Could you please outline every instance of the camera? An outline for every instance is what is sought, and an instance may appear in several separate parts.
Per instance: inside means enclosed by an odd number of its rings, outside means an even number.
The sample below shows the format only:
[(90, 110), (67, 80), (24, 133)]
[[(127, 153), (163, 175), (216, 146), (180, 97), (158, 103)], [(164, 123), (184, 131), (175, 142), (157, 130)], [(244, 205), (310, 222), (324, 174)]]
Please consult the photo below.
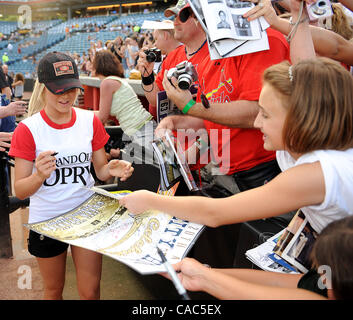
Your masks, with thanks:
[(319, 0), (315, 3), (311, 4), (307, 4), (307, 9), (308, 15), (310, 20), (316, 20), (321, 18), (325, 18), (329, 17), (333, 15), (331, 4), (329, 0)]
[(160, 50), (157, 48), (152, 48), (148, 50), (145, 50), (144, 52), (146, 55), (146, 60), (151, 63), (152, 62), (160, 62), (162, 61), (162, 57), (161, 50)]
[(173, 76), (178, 79), (177, 80), (178, 85), (180, 89), (185, 90), (189, 89), (192, 83), (198, 80), (198, 76), (196, 71), (194, 67), (189, 61), (185, 60), (177, 65), (176, 66), (175, 68), (170, 68), (172, 69), (168, 70), (167, 77), (170, 81)]

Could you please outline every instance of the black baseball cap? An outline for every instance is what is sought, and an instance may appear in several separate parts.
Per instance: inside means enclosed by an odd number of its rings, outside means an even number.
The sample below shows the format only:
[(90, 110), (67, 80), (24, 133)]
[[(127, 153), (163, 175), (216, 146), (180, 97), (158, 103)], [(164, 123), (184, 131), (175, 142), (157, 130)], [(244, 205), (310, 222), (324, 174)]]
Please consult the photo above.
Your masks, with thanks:
[(48, 90), (54, 94), (62, 94), (67, 91), (74, 88), (79, 88), (82, 90), (84, 90), (80, 81), (77, 66), (73, 58), (68, 55), (64, 53), (58, 52), (50, 52), (43, 57), (40, 61), (38, 67), (38, 81), (44, 84)]

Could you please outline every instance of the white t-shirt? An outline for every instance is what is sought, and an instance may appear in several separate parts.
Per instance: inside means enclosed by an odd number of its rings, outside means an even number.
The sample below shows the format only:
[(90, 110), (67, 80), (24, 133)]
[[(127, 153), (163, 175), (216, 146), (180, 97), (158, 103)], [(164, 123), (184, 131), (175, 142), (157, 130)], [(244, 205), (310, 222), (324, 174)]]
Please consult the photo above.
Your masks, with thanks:
[[(56, 156), (56, 169), (35, 193), (30, 197), (29, 216), (29, 223), (33, 223), (49, 219), (64, 213), (75, 208), (80, 204), (91, 196), (92, 192), (86, 189), (94, 186), (94, 180), (90, 172), (92, 152), (98, 150), (103, 147), (109, 138), (100, 120), (95, 116), (93, 112), (75, 108), (73, 109), (71, 122), (61, 125), (52, 122), (43, 110), (22, 121), (15, 130), (11, 144), (10, 155), (32, 161), (43, 151), (52, 150), (58, 152)], [(37, 169), (33, 165), (33, 172)]]
[(319, 205), (308, 206), (301, 208), (314, 230), (319, 233), (331, 222), (353, 214), (353, 148), (344, 151), (328, 150), (318, 150), (303, 155), (296, 161), (287, 151), (277, 151), (276, 155), (278, 163), (282, 171), (284, 171), (294, 166), (306, 163), (311, 163), (319, 161), (322, 168), (325, 182), (325, 197), (323, 202)]

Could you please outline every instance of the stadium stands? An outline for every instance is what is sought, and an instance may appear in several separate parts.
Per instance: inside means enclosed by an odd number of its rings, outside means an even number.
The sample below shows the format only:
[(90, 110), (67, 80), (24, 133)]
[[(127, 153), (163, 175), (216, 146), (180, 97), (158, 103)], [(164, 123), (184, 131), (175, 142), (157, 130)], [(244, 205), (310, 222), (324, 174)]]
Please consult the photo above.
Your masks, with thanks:
[[(90, 46), (90, 41), (95, 41), (102, 40), (104, 44), (108, 40), (114, 39), (119, 35), (124, 37), (122, 25), (142, 25), (144, 20), (164, 20), (163, 12), (154, 12), (146, 14), (133, 14), (118, 16), (98, 16), (82, 18), (76, 18), (66, 21), (56, 20), (33, 22), (32, 27), (32, 33), (38, 33), (40, 31), (41, 35), (24, 36), (20, 41), (10, 40), (2, 40), (0, 46), (0, 53), (1, 57), (6, 51), (8, 53), (10, 70), (15, 73), (19, 72), (32, 74), (35, 70), (36, 66), (31, 57), (35, 55), (35, 60), (39, 61), (41, 57), (49, 51), (62, 51), (82, 55), (83, 52), (87, 53)], [(8, 35), (17, 30), (17, 22), (10, 22), (0, 21), (0, 29), (4, 35)], [(9, 53), (8, 46), (10, 42), (12, 45), (12, 49)], [(65, 36), (68, 28), (70, 32), (70, 37)]]

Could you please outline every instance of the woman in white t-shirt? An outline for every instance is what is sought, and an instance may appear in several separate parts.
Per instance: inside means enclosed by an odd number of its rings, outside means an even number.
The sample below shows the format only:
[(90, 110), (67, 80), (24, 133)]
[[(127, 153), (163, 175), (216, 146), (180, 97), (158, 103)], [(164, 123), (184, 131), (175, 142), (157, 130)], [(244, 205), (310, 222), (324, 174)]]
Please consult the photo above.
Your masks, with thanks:
[[(166, 197), (144, 191), (139, 191), (125, 197), (121, 201), (131, 212), (140, 213), (148, 209), (157, 209), (183, 219), (214, 227), (275, 216), (301, 208), (314, 230), (319, 233), (331, 221), (342, 218), (353, 213), (353, 79), (349, 72), (338, 63), (327, 58), (316, 58), (301, 61), (292, 67), (287, 61), (270, 67), (264, 72), (263, 79), (264, 83), (259, 100), (260, 111), (253, 125), (263, 132), (264, 146), (265, 150), (278, 150), (277, 157), (280, 167), (285, 171), (263, 186), (222, 199), (216, 199), (200, 197)], [(168, 86), (167, 81), (163, 83)]]
[[(17, 197), (21, 199), (30, 198), (29, 215), (29, 223), (35, 223), (55, 217), (75, 208), (90, 197), (94, 193), (88, 189), (94, 186), (94, 180), (90, 172), (90, 166), (92, 162), (96, 175), (102, 182), (116, 175), (125, 181), (134, 171), (129, 162), (118, 160), (107, 162), (104, 146), (109, 138), (101, 122), (92, 112), (77, 108), (72, 108), (81, 88), (76, 64), (70, 56), (59, 52), (51, 52), (44, 56), (38, 64), (38, 78), (30, 102), (30, 112), (31, 116), (23, 120), (16, 129), (11, 142), (10, 155), (15, 157), (15, 171), (14, 188)], [(44, 283), (44, 299), (61, 299), (65, 281), (65, 268), (68, 244), (46, 237), (31, 230), (29, 236), (28, 248), (30, 253), (36, 257)], [(102, 258), (100, 254), (77, 246), (71, 246), (71, 253), (75, 264), (78, 290), (81, 299), (99, 299)]]

